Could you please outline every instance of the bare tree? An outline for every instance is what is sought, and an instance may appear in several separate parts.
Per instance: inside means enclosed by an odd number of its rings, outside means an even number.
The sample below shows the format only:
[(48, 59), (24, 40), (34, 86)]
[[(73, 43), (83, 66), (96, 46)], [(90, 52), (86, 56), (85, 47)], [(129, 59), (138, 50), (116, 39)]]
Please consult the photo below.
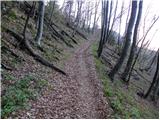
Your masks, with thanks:
[(124, 80), (125, 81), (128, 75), (131, 68), (131, 67), (135, 53), (136, 48), (135, 50), (136, 46), (137, 36), (137, 34), (140, 21), (141, 20), (142, 8), (143, 1), (141, 0), (139, 3), (139, 7), (138, 14), (135, 26), (134, 31), (133, 40), (130, 53), (127, 63), (126, 68), (125, 66), (124, 72), (123, 72), (121, 77), (123, 81)]
[(49, 19), (50, 23), (51, 23), (53, 12), (55, 7), (56, 1), (53, 1), (53, 5), (51, 11), (50, 18)]
[(43, 28), (44, 14), (45, 8), (44, 1), (39, 1), (39, 9), (38, 7), (39, 11), (38, 9), (39, 13), (39, 14), (38, 18), (39, 16), (38, 23), (38, 27), (36, 36), (35, 40), (36, 40), (39, 46), (40, 46), (41, 41), (43, 32)]
[(96, 24), (97, 14), (100, 1), (100, 0), (99, 1), (95, 3), (95, 7), (94, 20), (93, 24), (92, 33), (94, 33), (95, 26)]
[(154, 86), (157, 80), (158, 82), (159, 78), (158, 75), (159, 77), (158, 73), (159, 75), (159, 53), (157, 59), (157, 64), (156, 71), (154, 75), (153, 80), (148, 90), (144, 96), (144, 98), (147, 98), (151, 92), (154, 88)]
[(110, 4), (109, 8), (110, 8), (109, 16), (108, 21), (107, 34), (108, 37), (109, 33), (109, 32), (111, 19), (113, 6), (113, 1), (111, 1)]
[(132, 1), (132, 5), (131, 16), (129, 22), (128, 29), (127, 30), (126, 39), (122, 52), (120, 57), (113, 69), (111, 70), (109, 74), (108, 74), (112, 81), (114, 80), (114, 77), (115, 75), (121, 67), (127, 54), (128, 48), (129, 48), (132, 34), (132, 30), (134, 26), (134, 22), (136, 17), (137, 7), (137, 1)]
[(118, 43), (118, 47), (117, 50), (119, 53), (120, 41), (121, 33), (120, 35), (121, 31), (121, 28), (122, 18), (124, 6), (124, 0), (121, 7), (120, 19), (119, 26), (119, 30), (118, 41), (117, 39)]
[[(111, 34), (112, 31), (113, 33), (113, 27), (115, 23), (116, 19), (116, 15), (118, 3), (118, 0), (116, 2), (116, 4), (114, 12), (113, 20), (110, 28), (110, 25), (108, 26), (107, 31), (107, 36), (105, 40), (105, 42), (107, 42)], [(110, 19), (112, 18), (108, 18)], [(112, 5), (111, 4), (111, 6), (112, 6)], [(112, 20), (110, 20), (110, 21), (111, 21)], [(110, 23), (109, 22), (109, 24), (110, 24)]]
[(84, 2), (80, 0), (77, 0), (77, 7), (78, 5), (77, 9), (77, 13), (74, 23), (76, 27), (80, 24), (79, 23), (82, 13), (81, 15), (82, 11), (82, 6)]
[(145, 69), (147, 72), (150, 68), (151, 69), (152, 66), (155, 61), (157, 56), (159, 53), (159, 49), (158, 49), (154, 56), (151, 60), (147, 67)]
[(158, 16), (153, 22), (146, 32), (144, 36), (142, 36), (142, 38), (138, 41), (137, 46), (140, 41), (141, 43), (141, 44), (136, 55), (132, 65), (131, 69), (129, 73), (129, 76), (127, 81), (129, 81), (131, 76), (132, 71), (135, 65), (140, 53), (142, 49), (146, 44), (144, 44), (146, 38), (149, 32), (153, 26), (159, 18)]
[(98, 57), (100, 57), (102, 52), (104, 43), (106, 38), (106, 34), (107, 28), (108, 24), (107, 26), (108, 21), (108, 17), (109, 5), (109, 1), (102, 1), (102, 17), (101, 20), (102, 20), (101, 24), (102, 22), (101, 27), (101, 36), (98, 49), (97, 51), (98, 55)]
[(67, 0), (64, 10), (66, 18), (67, 18), (69, 23), (71, 23), (71, 15), (73, 4), (73, 0)]

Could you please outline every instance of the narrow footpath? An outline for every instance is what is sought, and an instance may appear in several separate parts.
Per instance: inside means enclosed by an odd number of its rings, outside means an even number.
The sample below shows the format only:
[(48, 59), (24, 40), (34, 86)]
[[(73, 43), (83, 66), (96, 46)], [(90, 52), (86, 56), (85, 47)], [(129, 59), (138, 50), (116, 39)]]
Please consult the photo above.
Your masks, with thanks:
[(35, 118), (39, 119), (46, 118), (54, 119), (59, 118), (63, 119), (63, 118), (67, 119), (72, 118), (79, 118), (83, 119), (87, 118), (94, 119), (98, 118), (101, 119), (108, 118), (110, 115), (111, 110), (104, 95), (101, 80), (98, 79), (96, 72), (93, 55), (92, 55), (90, 47), (92, 43), (92, 41), (87, 41), (79, 47), (71, 57), (71, 58), (66, 61), (65, 66), (65, 71), (67, 72), (68, 76), (66, 77), (58, 73), (57, 73), (53, 77), (53, 90), (47, 91), (44, 92), (42, 96), (37, 101), (33, 101), (31, 106), (33, 106), (28, 111), (24, 111), (20, 114), (21, 118)]

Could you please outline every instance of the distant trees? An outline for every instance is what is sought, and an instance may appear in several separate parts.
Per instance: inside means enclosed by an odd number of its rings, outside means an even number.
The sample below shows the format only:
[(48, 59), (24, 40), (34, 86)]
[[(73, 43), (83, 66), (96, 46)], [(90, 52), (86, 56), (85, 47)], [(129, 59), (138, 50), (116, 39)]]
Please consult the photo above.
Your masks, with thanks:
[(114, 77), (115, 75), (121, 67), (124, 61), (127, 54), (128, 49), (130, 45), (132, 34), (132, 30), (134, 26), (134, 22), (136, 18), (137, 6), (137, 1), (132, 1), (132, 5), (131, 16), (129, 22), (128, 29), (127, 27), (126, 39), (122, 52), (120, 57), (113, 69), (111, 70), (109, 74), (108, 74), (112, 81), (114, 80)]
[(118, 38), (117, 42), (118, 40), (118, 46), (117, 51), (119, 54), (120, 49), (119, 51), (120, 43), (121, 32), (121, 28), (122, 18), (124, 6), (124, 0), (121, 7), (120, 19), (119, 26), (119, 33)]
[(67, 18), (69, 23), (71, 23), (71, 16), (73, 5), (73, 0), (67, 0), (66, 3), (64, 10), (66, 18)]
[[(101, 18), (102, 20), (101, 25), (102, 23), (101, 28), (101, 36), (99, 44), (98, 51), (97, 50), (98, 57), (100, 57), (103, 50), (103, 48), (104, 44), (108, 41), (112, 31), (113, 31), (113, 27), (115, 23), (116, 19), (117, 8), (118, 4), (118, 0), (117, 0), (115, 5), (114, 9), (113, 8), (113, 3), (115, 2), (111, 1), (110, 0), (110, 4), (109, 6), (109, 1), (102, 1), (102, 18)], [(115, 11), (112, 13), (113, 10)], [(113, 20), (112, 18), (113, 15)]]
[(100, 1), (96, 1), (95, 6), (94, 10), (95, 8), (94, 16), (94, 20), (92, 29), (92, 33), (94, 33), (95, 27), (97, 20), (97, 16), (98, 8)]
[(43, 28), (44, 14), (45, 8), (44, 1), (39, 1), (38, 14), (38, 25), (37, 32), (35, 40), (36, 40), (39, 46), (40, 46), (41, 41), (43, 32)]
[(82, 12), (82, 6), (84, 2), (81, 0), (77, 0), (77, 12), (76, 17), (74, 23), (76, 27), (78, 26), (81, 18)]

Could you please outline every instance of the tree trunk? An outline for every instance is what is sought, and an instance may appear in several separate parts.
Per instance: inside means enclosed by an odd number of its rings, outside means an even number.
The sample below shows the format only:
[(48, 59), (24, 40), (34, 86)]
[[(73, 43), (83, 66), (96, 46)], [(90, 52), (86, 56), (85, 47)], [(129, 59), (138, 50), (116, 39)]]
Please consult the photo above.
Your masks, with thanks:
[(151, 98), (152, 98), (152, 101), (155, 101), (156, 99), (157, 93), (159, 90), (159, 76), (158, 74), (155, 85), (154, 86), (154, 87)]
[(112, 12), (113, 6), (113, 1), (111, 1), (110, 4), (110, 9), (108, 21), (107, 33), (107, 37), (109, 35), (110, 25)]
[(49, 19), (50, 23), (51, 23), (53, 13), (55, 6), (55, 2), (57, 1), (53, 1), (53, 4), (50, 17), (50, 21)]
[(92, 30), (92, 35), (94, 33), (96, 21), (97, 16), (98, 8), (100, 1), (99, 1), (95, 3), (95, 12), (93, 25)]
[(132, 64), (134, 57), (136, 48), (135, 50), (136, 46), (137, 36), (137, 34), (140, 21), (141, 20), (142, 8), (143, 1), (140, 1), (139, 4), (139, 8), (138, 15), (135, 26), (133, 38), (133, 43), (132, 44), (130, 53), (129, 58), (127, 62), (127, 64), (125, 68), (123, 73), (122, 74), (121, 79), (122, 77), (122, 80), (126, 81), (127, 75), (128, 77), (129, 72), (131, 69)]
[(121, 29), (122, 17), (124, 5), (124, 1), (123, 1), (121, 9), (120, 18), (119, 30), (118, 41), (117, 39), (118, 43), (117, 51), (119, 54), (120, 48), (120, 40), (121, 36), (120, 32), (121, 34)]
[[(112, 32), (113, 27), (116, 19), (115, 20), (116, 16), (117, 8), (118, 4), (118, 0), (116, 2), (116, 4), (114, 14), (113, 21), (111, 25), (111, 26), (110, 30), (108, 27), (107, 33), (107, 37), (105, 39), (105, 44), (107, 42)], [(111, 19), (110, 17), (109, 19)], [(110, 25), (109, 26), (110, 28)]]
[(45, 8), (44, 1), (39, 1), (39, 19), (38, 23), (39, 21), (38, 27), (37, 34), (35, 39), (37, 42), (40, 47), (40, 45), (41, 41), (43, 32), (43, 28), (44, 14)]
[[(138, 41), (139, 43), (142, 39), (141, 45), (137, 53), (135, 58), (131, 67), (131, 69), (129, 73), (128, 82), (130, 80), (131, 74), (134, 67), (138, 58), (140, 53), (142, 49), (145, 45), (144, 46), (144, 42), (149, 32), (153, 26), (159, 18), (158, 16), (153, 22), (149, 28), (148, 29), (144, 36)], [(137, 44), (138, 46), (138, 43)]]
[(108, 19), (108, 9), (109, 1), (102, 1), (102, 20), (103, 20), (101, 28), (101, 36), (98, 49), (97, 54), (98, 52), (98, 57), (100, 57), (103, 49), (104, 41), (105, 43), (106, 34)]
[(147, 98), (151, 92), (151, 90), (152, 90), (155, 83), (156, 83), (156, 79), (158, 78), (159, 68), (159, 55), (158, 53), (157, 61), (157, 65), (155, 75), (154, 74), (153, 80), (148, 90), (144, 96), (144, 98)]
[(112, 70), (110, 71), (109, 76), (113, 82), (113, 80), (115, 75), (121, 67), (124, 61), (127, 54), (128, 48), (129, 48), (132, 34), (132, 30), (134, 26), (134, 22), (136, 17), (137, 5), (137, 1), (132, 1), (132, 7), (131, 16), (129, 21), (129, 25), (127, 30), (126, 39), (122, 52), (120, 58)]
[(150, 63), (148, 67), (144, 69), (147, 71), (150, 69), (154, 62), (156, 58), (157, 54), (159, 54), (159, 49), (158, 49)]

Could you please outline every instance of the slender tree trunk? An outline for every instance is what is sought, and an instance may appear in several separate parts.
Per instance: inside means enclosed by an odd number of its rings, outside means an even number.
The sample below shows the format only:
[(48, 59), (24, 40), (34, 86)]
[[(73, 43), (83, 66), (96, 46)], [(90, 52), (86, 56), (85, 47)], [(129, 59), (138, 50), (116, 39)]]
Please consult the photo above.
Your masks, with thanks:
[(103, 43), (102, 39), (103, 41), (104, 31), (104, 26), (105, 28), (104, 24), (105, 10), (105, 4), (103, 0), (102, 2), (102, 8), (101, 13), (102, 11), (101, 17), (102, 15), (101, 20), (101, 35), (99, 45), (97, 52), (98, 57), (100, 57), (101, 54), (100, 51), (102, 48), (101, 48)]
[(153, 91), (151, 97), (154, 102), (156, 99), (157, 93), (159, 90), (159, 75), (157, 75), (156, 82), (154, 86)]
[(95, 3), (95, 12), (93, 25), (92, 32), (93, 34), (94, 32), (96, 21), (97, 16), (98, 8), (100, 1), (99, 1)]
[(107, 37), (109, 35), (110, 27), (111, 18), (112, 14), (113, 5), (113, 1), (111, 0), (110, 5), (110, 9), (108, 21), (107, 33)]
[(145, 45), (144, 46), (144, 42), (149, 32), (153, 26), (159, 18), (158, 16), (153, 22), (149, 28), (148, 29), (144, 36), (138, 41), (137, 46), (138, 44), (141, 40), (142, 39), (141, 45), (137, 53), (132, 65), (131, 69), (129, 73), (128, 82), (130, 80), (131, 74), (135, 65), (140, 53), (142, 49)]
[[(111, 34), (114, 24), (116, 19), (115, 20), (116, 16), (117, 8), (118, 4), (118, 0), (116, 2), (116, 4), (114, 14), (113, 21), (111, 25), (111, 26), (110, 30), (109, 27), (107, 31), (109, 31), (107, 33), (107, 37), (105, 39), (105, 44), (107, 42)], [(110, 17), (110, 19), (111, 19), (111, 18)], [(109, 26), (110, 26), (110, 25), (109, 24)]]
[(50, 18), (49, 22), (51, 23), (53, 13), (55, 5), (55, 2), (57, 1), (53, 1), (53, 4), (51, 12)]
[(40, 46), (41, 41), (43, 32), (43, 28), (44, 14), (45, 8), (44, 1), (39, 1), (39, 21), (37, 33), (35, 40), (36, 40), (39, 46)]
[(118, 42), (117, 52), (119, 53), (120, 49), (120, 40), (121, 36), (120, 32), (121, 34), (121, 29), (122, 17), (124, 5), (124, 0), (122, 4), (121, 11), (120, 20), (119, 29)]
[(145, 70), (148, 71), (152, 66), (156, 58), (157, 54), (159, 54), (159, 48), (156, 53), (155, 54), (155, 55), (151, 61), (149, 65)]
[(102, 26), (101, 30), (102, 28), (101, 33), (101, 38), (99, 43), (98, 52), (97, 50), (98, 54), (98, 57), (100, 57), (102, 52), (104, 43), (106, 36), (107, 27), (108, 19), (108, 7), (109, 1), (102, 1), (102, 12), (103, 10), (102, 15), (102, 21), (103, 19)]
[(132, 1), (132, 7), (131, 16), (129, 21), (129, 25), (127, 30), (126, 39), (122, 52), (120, 58), (112, 70), (110, 71), (109, 76), (113, 82), (113, 80), (115, 75), (121, 67), (124, 61), (127, 54), (128, 48), (129, 48), (132, 34), (132, 30), (134, 26), (134, 22), (136, 17), (137, 5), (137, 1)]
[(135, 26), (133, 38), (133, 43), (132, 44), (130, 53), (129, 58), (127, 62), (127, 64), (125, 68), (123, 73), (122, 74), (121, 79), (122, 77), (122, 80), (126, 81), (127, 75), (128, 77), (129, 72), (131, 69), (132, 63), (134, 58), (136, 45), (137, 38), (137, 34), (140, 21), (141, 20), (142, 8), (143, 1), (141, 0), (139, 3), (139, 8), (138, 15)]
[(125, 25), (125, 29), (124, 36), (126, 35), (128, 26), (128, 21), (130, 12), (131, 6), (130, 8), (131, 4), (131, 0), (130, 0), (128, 14), (127, 12), (127, 17)]
[(144, 98), (147, 98), (151, 92), (151, 91), (153, 87), (156, 82), (157, 77), (158, 79), (159, 67), (159, 56), (158, 54), (157, 61), (157, 65), (155, 74), (152, 82), (148, 90), (144, 96)]

